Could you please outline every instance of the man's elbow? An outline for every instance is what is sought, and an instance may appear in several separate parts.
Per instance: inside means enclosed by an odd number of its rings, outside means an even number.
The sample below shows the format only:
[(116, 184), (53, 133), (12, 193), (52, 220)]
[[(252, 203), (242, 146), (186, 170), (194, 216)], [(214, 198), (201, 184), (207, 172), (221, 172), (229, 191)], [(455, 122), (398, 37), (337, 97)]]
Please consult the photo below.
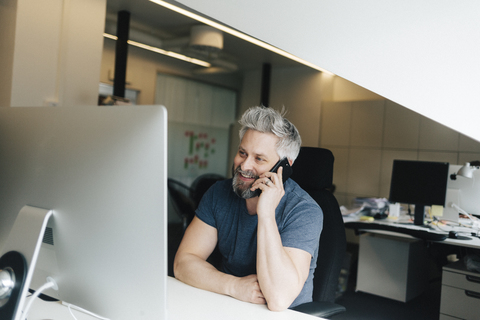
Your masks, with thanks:
[(276, 312), (280, 312), (285, 310), (289, 307), (288, 306), (277, 304), (272, 304), (268, 303), (267, 306), (270, 311)]
[(280, 286), (285, 289), (278, 288), (267, 290), (262, 290), (269, 310), (278, 312), (283, 311), (290, 307), (294, 301), (300, 293), (303, 287), (303, 282), (301, 285), (300, 283), (296, 286), (290, 286), (286, 285)]
[(285, 297), (274, 297), (270, 299), (267, 299), (267, 306), (270, 311), (279, 312), (286, 310), (292, 303), (294, 301)]
[(180, 254), (177, 254), (174, 259), (173, 265), (173, 269), (174, 277), (180, 280), (182, 279), (182, 268), (183, 264), (184, 264), (182, 260), (183, 260)]
[(175, 260), (173, 266), (173, 274), (175, 278), (179, 279), (179, 275), (180, 273), (178, 264)]

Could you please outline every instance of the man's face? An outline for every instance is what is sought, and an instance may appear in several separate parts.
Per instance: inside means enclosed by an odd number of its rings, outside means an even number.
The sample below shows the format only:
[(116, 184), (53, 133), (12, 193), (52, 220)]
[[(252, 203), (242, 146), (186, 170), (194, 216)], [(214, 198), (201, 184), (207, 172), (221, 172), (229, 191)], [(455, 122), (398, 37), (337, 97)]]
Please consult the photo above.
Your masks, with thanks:
[(249, 190), (253, 183), (261, 174), (270, 170), (279, 159), (275, 147), (278, 140), (278, 137), (271, 133), (263, 133), (249, 129), (245, 134), (241, 142), (237, 153), (234, 160), (233, 169), (233, 188), (237, 195), (245, 199), (253, 198), (254, 192)]

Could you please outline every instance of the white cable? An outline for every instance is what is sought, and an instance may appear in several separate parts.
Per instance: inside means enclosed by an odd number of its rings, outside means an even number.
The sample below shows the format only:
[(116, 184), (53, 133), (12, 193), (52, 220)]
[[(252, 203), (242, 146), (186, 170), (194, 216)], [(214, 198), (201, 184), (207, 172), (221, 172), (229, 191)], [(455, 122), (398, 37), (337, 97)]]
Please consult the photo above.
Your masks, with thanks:
[(33, 303), (38, 296), (44, 291), (50, 288), (54, 288), (57, 291), (58, 287), (56, 283), (52, 278), (48, 277), (47, 282), (38, 289), (35, 292), (30, 298), (29, 302), (28, 303), (23, 312), (22, 320), (26, 320), (29, 311)]
[(455, 208), (456, 209), (460, 212), (467, 216), (468, 217), (473, 221), (474, 221), (470, 214), (468, 213), (464, 210), (454, 203), (451, 203), (451, 207)]
[(72, 317), (76, 320), (77, 320), (77, 319), (73, 313), (73, 312), (71, 308), (71, 304), (67, 304), (69, 305), (67, 306), (70, 313)]
[(89, 311), (77, 306), (64, 301), (62, 301), (62, 304), (68, 307), (68, 309), (70, 313), (75, 320), (77, 320), (72, 311), (72, 309), (82, 312), (99, 319), (104, 320), (111, 320), (108, 318), (106, 318)]
[(456, 209), (460, 212), (467, 216), (472, 222), (472, 228), (476, 228), (478, 229), (480, 225), (479, 221), (475, 220), (471, 215), (454, 203), (451, 203), (451, 207), (455, 208)]
[[(22, 320), (26, 320), (29, 311), (33, 303), (38, 296), (44, 291), (52, 287), (54, 290), (58, 290), (58, 286), (54, 279), (50, 277), (47, 277), (47, 282), (43, 285), (31, 296), (29, 301), (23, 312)], [(68, 307), (68, 309), (72, 317), (77, 320), (71, 309), (74, 309), (92, 316), (102, 320), (110, 320), (110, 319), (98, 315), (82, 308), (63, 301), (62, 300), (62, 304)]]

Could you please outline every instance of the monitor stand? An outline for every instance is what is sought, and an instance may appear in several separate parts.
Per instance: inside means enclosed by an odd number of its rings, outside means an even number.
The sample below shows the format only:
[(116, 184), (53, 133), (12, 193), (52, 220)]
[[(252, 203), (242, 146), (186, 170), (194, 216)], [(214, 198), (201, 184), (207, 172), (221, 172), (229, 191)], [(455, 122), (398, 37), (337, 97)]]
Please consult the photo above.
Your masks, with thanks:
[(20, 211), (16, 219), (12, 229), (3, 247), (0, 252), (0, 276), (6, 279), (5, 284), (0, 286), (0, 319), (5, 320), (19, 320), (23, 318), (22, 310), (32, 277), (47, 223), (53, 211), (29, 206), (24, 206)]
[(428, 228), (430, 226), (425, 226), (424, 222), (425, 210), (425, 206), (420, 204), (415, 204), (414, 217), (414, 225), (420, 226)]
[(25, 258), (22, 254), (17, 251), (9, 251), (0, 257), (0, 319), (14, 319), (16, 310), (17, 310), (22, 290), (26, 279), (26, 275), (28, 270)]

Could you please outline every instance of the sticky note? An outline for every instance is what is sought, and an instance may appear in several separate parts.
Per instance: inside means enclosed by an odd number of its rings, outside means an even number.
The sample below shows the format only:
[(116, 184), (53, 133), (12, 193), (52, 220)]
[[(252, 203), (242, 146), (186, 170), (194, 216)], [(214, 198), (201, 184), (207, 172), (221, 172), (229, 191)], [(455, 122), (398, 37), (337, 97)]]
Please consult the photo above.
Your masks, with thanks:
[(374, 221), (374, 218), (369, 216), (362, 216), (361, 218), (360, 216), (360, 221)]
[(443, 214), (443, 206), (436, 205), (432, 205), (431, 210), (432, 217), (433, 216), (442, 216)]

